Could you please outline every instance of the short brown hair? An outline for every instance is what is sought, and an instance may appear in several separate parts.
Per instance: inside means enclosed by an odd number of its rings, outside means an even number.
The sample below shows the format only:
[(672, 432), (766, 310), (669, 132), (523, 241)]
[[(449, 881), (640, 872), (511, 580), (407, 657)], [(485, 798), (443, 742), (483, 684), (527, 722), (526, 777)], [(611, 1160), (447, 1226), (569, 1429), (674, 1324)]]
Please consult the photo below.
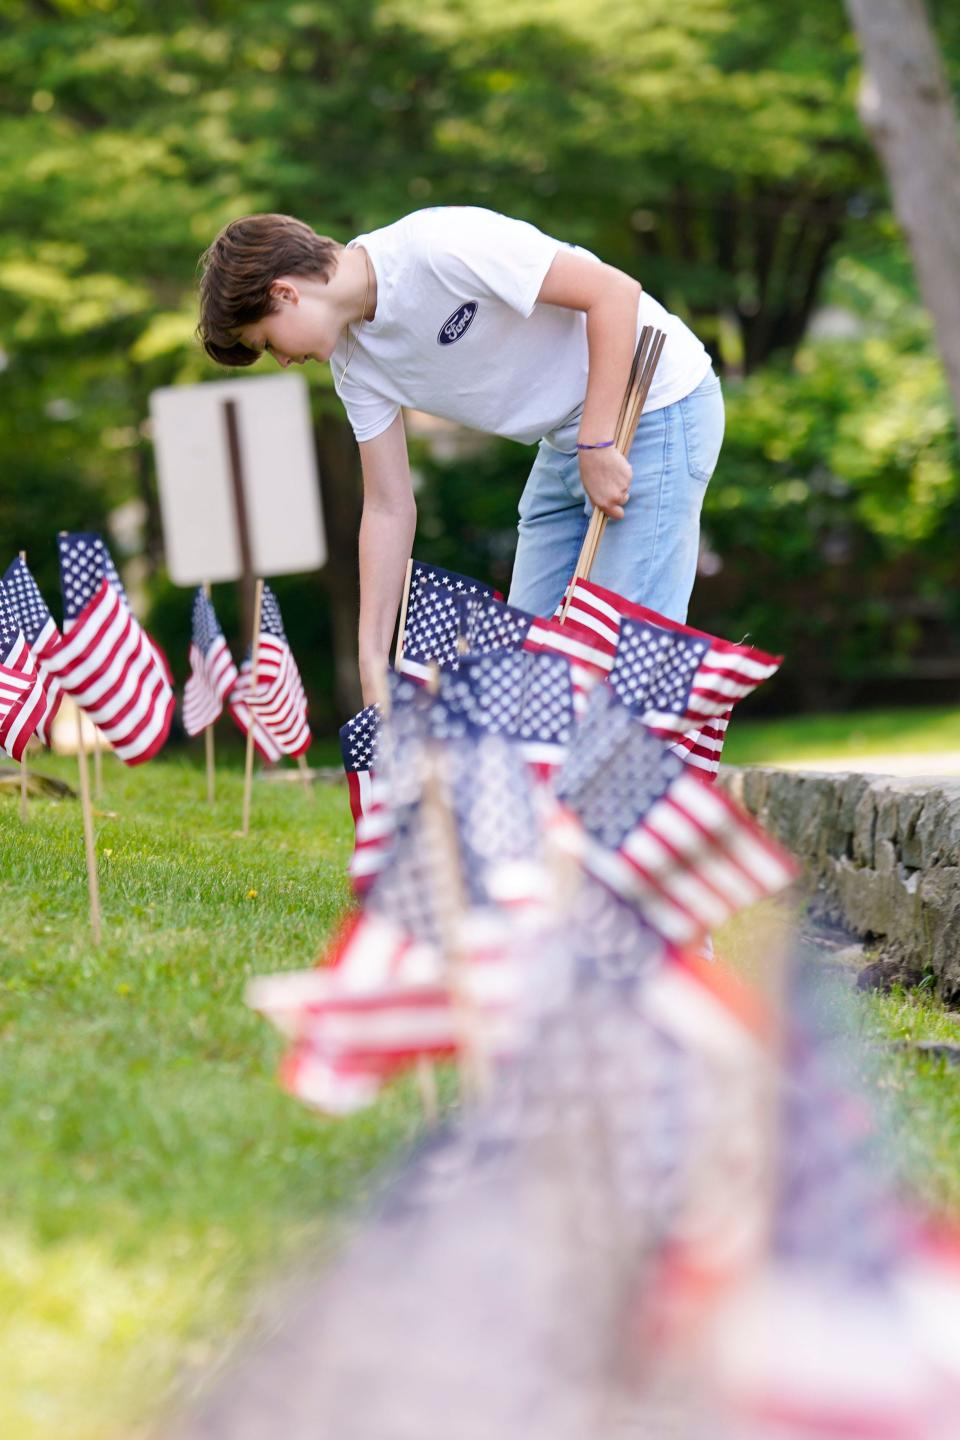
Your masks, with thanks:
[(255, 323), (277, 308), (269, 288), (282, 275), (319, 275), (326, 281), (336, 267), (341, 244), (317, 234), (306, 223), (282, 214), (257, 214), (238, 219), (228, 223), (200, 259), (200, 320), (196, 332), (208, 356), (226, 366), (249, 366), (261, 355), (238, 340), (237, 333), (242, 326)]

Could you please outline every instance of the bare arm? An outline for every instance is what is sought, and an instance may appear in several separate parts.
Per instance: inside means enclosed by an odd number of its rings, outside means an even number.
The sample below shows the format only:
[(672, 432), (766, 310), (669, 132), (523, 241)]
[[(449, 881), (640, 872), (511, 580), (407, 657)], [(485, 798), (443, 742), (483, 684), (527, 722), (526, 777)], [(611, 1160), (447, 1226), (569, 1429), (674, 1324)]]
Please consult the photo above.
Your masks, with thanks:
[(361, 683), (365, 704), (371, 703), (377, 692), (378, 680), (389, 657), (389, 650), (403, 588), (407, 561), (411, 553), (416, 525), (416, 508), (413, 494), (402, 414), (398, 415), (389, 428), (373, 440), (359, 443), (364, 487), (364, 503), (359, 535), (360, 594), (359, 657)]
[[(588, 383), (578, 439), (585, 443), (612, 440), (635, 349), (638, 305), (642, 289), (639, 283), (617, 269), (565, 250), (559, 252), (550, 266), (538, 296), (540, 302), (581, 310), (586, 314), (588, 353)], [(580, 452), (581, 479), (592, 502), (612, 518), (623, 518), (622, 503), (628, 494), (632, 472), (628, 462), (612, 448)]]

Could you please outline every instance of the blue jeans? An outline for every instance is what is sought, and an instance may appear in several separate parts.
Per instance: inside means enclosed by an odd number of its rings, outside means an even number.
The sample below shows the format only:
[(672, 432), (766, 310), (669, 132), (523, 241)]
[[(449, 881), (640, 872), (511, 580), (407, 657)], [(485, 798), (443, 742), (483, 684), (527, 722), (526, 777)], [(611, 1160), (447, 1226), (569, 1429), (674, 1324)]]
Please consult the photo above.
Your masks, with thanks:
[[(684, 622), (697, 568), (700, 514), (705, 491), (717, 461), (724, 433), (724, 407), (719, 378), (711, 372), (691, 394), (664, 408), (642, 416), (629, 456), (634, 475), (623, 521), (608, 520), (590, 579), (678, 622)], [(519, 503), (519, 537), (508, 602), (537, 615), (552, 615), (573, 571), (593, 509), (580, 480), (577, 452), (565, 453), (542, 441)]]

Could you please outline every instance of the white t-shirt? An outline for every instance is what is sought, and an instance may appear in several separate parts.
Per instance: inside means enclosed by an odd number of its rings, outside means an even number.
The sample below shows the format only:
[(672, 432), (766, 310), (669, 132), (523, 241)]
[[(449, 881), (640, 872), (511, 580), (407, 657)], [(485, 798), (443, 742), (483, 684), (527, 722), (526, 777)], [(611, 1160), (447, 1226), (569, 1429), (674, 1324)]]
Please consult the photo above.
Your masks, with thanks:
[[(354, 326), (342, 337), (331, 357), (334, 380), (358, 441), (370, 440), (386, 430), (402, 405), (526, 444), (545, 438), (560, 450), (574, 450), (589, 370), (585, 313), (535, 301), (548, 270), (562, 243), (528, 223), (477, 207), (443, 207), (417, 211), (386, 227), (355, 238), (349, 245), (362, 245), (372, 261), (377, 281), (376, 316), (363, 324), (342, 385), (343, 370), (358, 333)], [(696, 335), (644, 291), (639, 302), (637, 332), (647, 323), (664, 331), (667, 338), (644, 411), (659, 409), (689, 395), (709, 371), (710, 359)], [(577, 253), (596, 259), (590, 252), (571, 246)]]

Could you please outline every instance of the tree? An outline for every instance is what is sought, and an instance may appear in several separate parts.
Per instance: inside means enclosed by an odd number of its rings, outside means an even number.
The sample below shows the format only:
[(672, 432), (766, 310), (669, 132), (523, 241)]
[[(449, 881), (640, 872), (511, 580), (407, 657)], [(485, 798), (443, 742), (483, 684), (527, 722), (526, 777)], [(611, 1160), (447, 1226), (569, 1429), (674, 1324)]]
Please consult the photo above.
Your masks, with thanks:
[(860, 97), (860, 112), (882, 158), (890, 184), (895, 211), (910, 245), (922, 294), (934, 320), (938, 345), (948, 374), (958, 415), (960, 411), (960, 133), (957, 116), (923, 0), (846, 0), (864, 52), (865, 68)]

